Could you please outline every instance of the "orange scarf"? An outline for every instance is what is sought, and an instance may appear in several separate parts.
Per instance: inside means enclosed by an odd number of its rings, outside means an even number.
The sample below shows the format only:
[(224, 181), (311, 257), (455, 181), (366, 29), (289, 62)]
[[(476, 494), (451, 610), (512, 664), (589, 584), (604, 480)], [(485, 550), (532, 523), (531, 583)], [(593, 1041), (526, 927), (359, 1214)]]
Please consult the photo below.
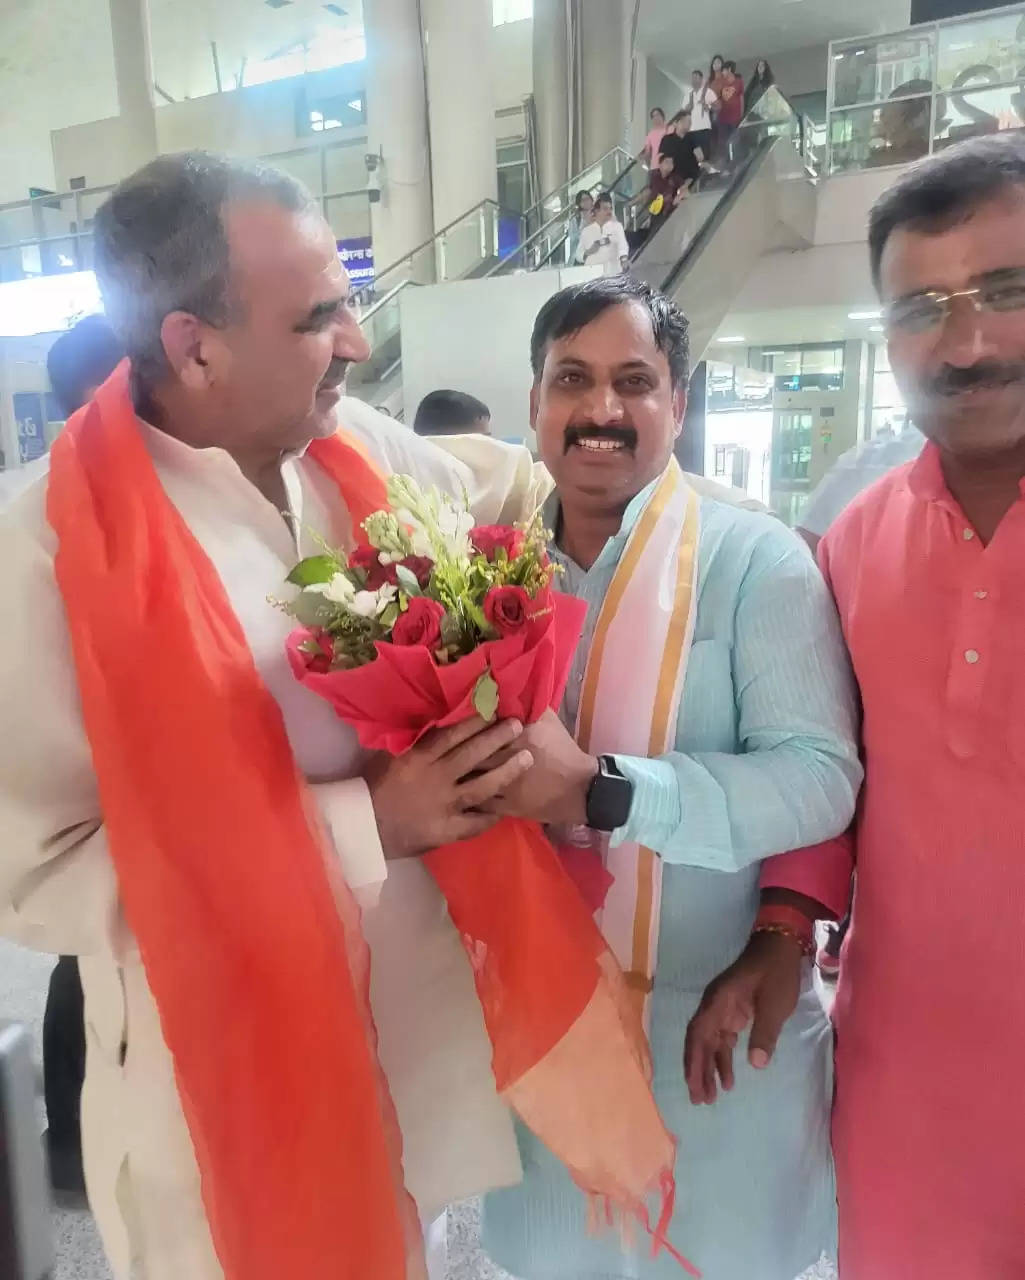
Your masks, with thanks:
[[(307, 786), (297, 769), (277, 705), (264, 685), (216, 571), (163, 490), (139, 432), (125, 362), (69, 425), (53, 448), (47, 512), (59, 542), (55, 572), (64, 599), (102, 810), (127, 920), (136, 935), (169, 1048), (202, 1179), (204, 1204), (226, 1280), (414, 1280), (424, 1272), (416, 1209), (403, 1187), (399, 1127), (376, 1055), (368, 992), (368, 956), (352, 894), (342, 881)], [(469, 951), (492, 1046), (496, 1083), (508, 1102), (569, 1168), (583, 1189), (647, 1223), (645, 1197), (654, 1192), (662, 1202), (654, 1239), (661, 1245), (672, 1208), (674, 1151), (645, 1080), (646, 1046), (614, 961), (550, 846), (534, 824), (506, 821), (478, 840), (436, 850), (425, 858)], [(337, 436), (311, 445), (311, 455), (337, 483), (354, 527), (387, 502), (385, 481), (359, 446)]]
[[(419, 1233), (412, 1203), (402, 1189), (399, 1130), (374, 1052), (368, 997), (369, 961), (352, 895), (337, 873), (309, 791), (295, 764), (278, 707), (263, 684), (218, 574), (162, 488), (137, 427), (126, 361), (70, 423), (52, 449), (47, 516), (57, 535), (56, 576), (64, 601), (106, 830), (127, 920), (136, 936), (169, 1048), (202, 1179), (204, 1201), (215, 1247), (228, 1280), (403, 1280), (418, 1272)], [(338, 441), (332, 450), (345, 464), (331, 468), (355, 525), (385, 502), (385, 484), (360, 451)]]

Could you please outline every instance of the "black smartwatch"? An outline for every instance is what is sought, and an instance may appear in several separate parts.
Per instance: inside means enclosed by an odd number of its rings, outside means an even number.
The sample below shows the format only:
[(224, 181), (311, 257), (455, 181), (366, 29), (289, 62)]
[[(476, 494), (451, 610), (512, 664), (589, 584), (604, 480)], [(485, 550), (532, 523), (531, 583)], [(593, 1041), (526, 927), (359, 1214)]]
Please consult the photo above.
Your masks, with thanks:
[(603, 755), (598, 758), (598, 771), (589, 787), (586, 800), (586, 812), (587, 824), (591, 829), (604, 832), (611, 832), (625, 825), (630, 813), (634, 788), (633, 784), (620, 770), (613, 756)]

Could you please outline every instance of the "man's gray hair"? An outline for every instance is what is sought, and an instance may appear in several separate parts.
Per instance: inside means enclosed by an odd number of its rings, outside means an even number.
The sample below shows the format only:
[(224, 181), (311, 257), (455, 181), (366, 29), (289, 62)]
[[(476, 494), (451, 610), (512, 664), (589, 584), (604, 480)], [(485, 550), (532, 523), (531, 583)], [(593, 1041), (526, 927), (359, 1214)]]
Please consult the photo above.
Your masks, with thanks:
[(303, 212), (315, 203), (303, 184), (271, 166), (198, 151), (160, 156), (121, 182), (97, 212), (94, 229), (95, 267), (108, 318), (133, 362), (134, 375), (143, 384), (151, 384), (167, 373), (168, 366), (161, 338), (161, 327), (166, 315), (182, 310), (212, 325), (225, 325), (232, 316), (234, 302), (229, 289), (229, 247), (222, 217), (225, 206), (236, 201), (259, 200), (273, 202), (290, 211)]

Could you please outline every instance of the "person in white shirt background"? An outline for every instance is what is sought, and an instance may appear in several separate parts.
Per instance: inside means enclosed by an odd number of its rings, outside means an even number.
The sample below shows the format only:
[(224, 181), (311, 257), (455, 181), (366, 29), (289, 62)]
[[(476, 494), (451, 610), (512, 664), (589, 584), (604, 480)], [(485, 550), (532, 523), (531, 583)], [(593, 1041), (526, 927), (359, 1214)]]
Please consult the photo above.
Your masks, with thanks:
[(615, 274), (626, 269), (629, 261), (629, 246), (624, 228), (614, 215), (613, 197), (605, 191), (596, 198), (593, 222), (582, 230), (577, 251), (577, 261), (584, 264), (600, 265), (606, 268), (608, 274)]
[[(820, 540), (832, 524), (855, 497), (895, 468), (916, 459), (925, 445), (925, 437), (907, 420), (898, 432), (886, 426), (870, 441), (856, 445), (842, 454), (828, 470), (811, 494), (799, 518), (796, 530), (815, 555)], [(827, 937), (815, 956), (817, 966), (825, 978), (834, 979), (839, 975), (841, 950), (850, 924), (850, 912), (840, 922), (827, 925)]]
[(711, 157), (713, 124), (712, 113), (718, 102), (718, 98), (707, 83), (703, 72), (696, 68), (692, 73), (692, 89), (683, 104), (683, 110), (691, 115), (691, 131), (695, 146), (700, 148), (706, 158)]
[[(303, 452), (311, 439), (332, 432), (337, 408), (384, 470), (408, 472), (457, 496), (465, 484), (481, 523), (520, 520), (534, 499), (508, 490), (534, 473), (529, 453), (475, 437), (497, 459), (481, 495), (473, 471), (368, 407), (339, 399), (348, 365), (368, 358), (333, 235), (306, 191), (289, 176), (262, 166), (194, 153), (160, 158), (120, 185), (96, 216), (97, 268), (108, 316), (131, 358), (139, 432), (164, 491), (219, 576), (264, 685), (278, 705), (297, 767), (309, 781), (343, 876), (363, 904), (363, 928), (372, 954), (372, 1001), (380, 1055), (403, 1132), (405, 1182), (427, 1224), (451, 1202), (519, 1179), (520, 1167), (511, 1121), (495, 1090), (488, 1043), (468, 961), (439, 894), (415, 852), (457, 838), (468, 815), (443, 764), (411, 752), (363, 777), (368, 762), (351, 729), (292, 677), (283, 644), (291, 622), (268, 604), (297, 558), (315, 551), (314, 535), (348, 546), (353, 531), (338, 490)], [(6, 620), (0, 632), (0, 699), (5, 729), (0, 758), (0, 933), (39, 950), (80, 956), (89, 1052), (82, 1115), (84, 1158), (90, 1202), (116, 1277), (145, 1273), (147, 1280), (223, 1280), (201, 1197), (198, 1167), (158, 1012), (137, 943), (124, 919), (80, 703), (65, 611), (54, 573), (56, 537), (46, 518), (48, 477), (41, 477), (0, 516), (0, 585)], [(507, 724), (480, 732), (471, 744), (483, 762), (516, 728)], [(444, 1229), (428, 1235), (430, 1274), (444, 1275)], [(497, 790), (509, 784), (501, 765), (484, 775)]]

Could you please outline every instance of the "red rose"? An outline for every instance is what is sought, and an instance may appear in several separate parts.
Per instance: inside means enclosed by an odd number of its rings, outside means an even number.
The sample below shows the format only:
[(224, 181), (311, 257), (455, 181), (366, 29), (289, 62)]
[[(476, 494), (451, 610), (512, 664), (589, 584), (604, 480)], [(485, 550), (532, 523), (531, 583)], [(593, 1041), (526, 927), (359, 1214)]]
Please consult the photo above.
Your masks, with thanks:
[(331, 671), (334, 657), (334, 646), (333, 639), (327, 631), (320, 629), (309, 631), (308, 637), (303, 643), (300, 649), (304, 659), (306, 669), (311, 672), (325, 674)]
[(470, 533), (471, 542), (476, 551), (483, 555), (491, 562), (496, 561), (498, 549), (504, 548), (510, 561), (518, 557), (524, 549), (525, 537), (522, 531), (509, 526), (496, 525), (474, 527)]
[(407, 609), (400, 614), (393, 627), (391, 639), (396, 645), (425, 647), (433, 651), (441, 646), (441, 622), (445, 614), (443, 607), (436, 601), (427, 597), (419, 596), (410, 599)]
[(421, 588), (426, 588), (434, 567), (434, 561), (428, 557), (411, 555), (406, 557), (401, 561), (401, 565), (412, 572)]
[(483, 611), (487, 620), (503, 637), (515, 634), (526, 626), (529, 618), (531, 602), (525, 588), (508, 585), (491, 588), (486, 594), (483, 605)]
[(375, 591), (385, 584), (396, 585), (398, 580), (394, 564), (381, 564), (378, 550), (368, 545), (360, 545), (349, 555), (348, 562), (350, 568), (364, 571), (366, 575), (365, 589)]

